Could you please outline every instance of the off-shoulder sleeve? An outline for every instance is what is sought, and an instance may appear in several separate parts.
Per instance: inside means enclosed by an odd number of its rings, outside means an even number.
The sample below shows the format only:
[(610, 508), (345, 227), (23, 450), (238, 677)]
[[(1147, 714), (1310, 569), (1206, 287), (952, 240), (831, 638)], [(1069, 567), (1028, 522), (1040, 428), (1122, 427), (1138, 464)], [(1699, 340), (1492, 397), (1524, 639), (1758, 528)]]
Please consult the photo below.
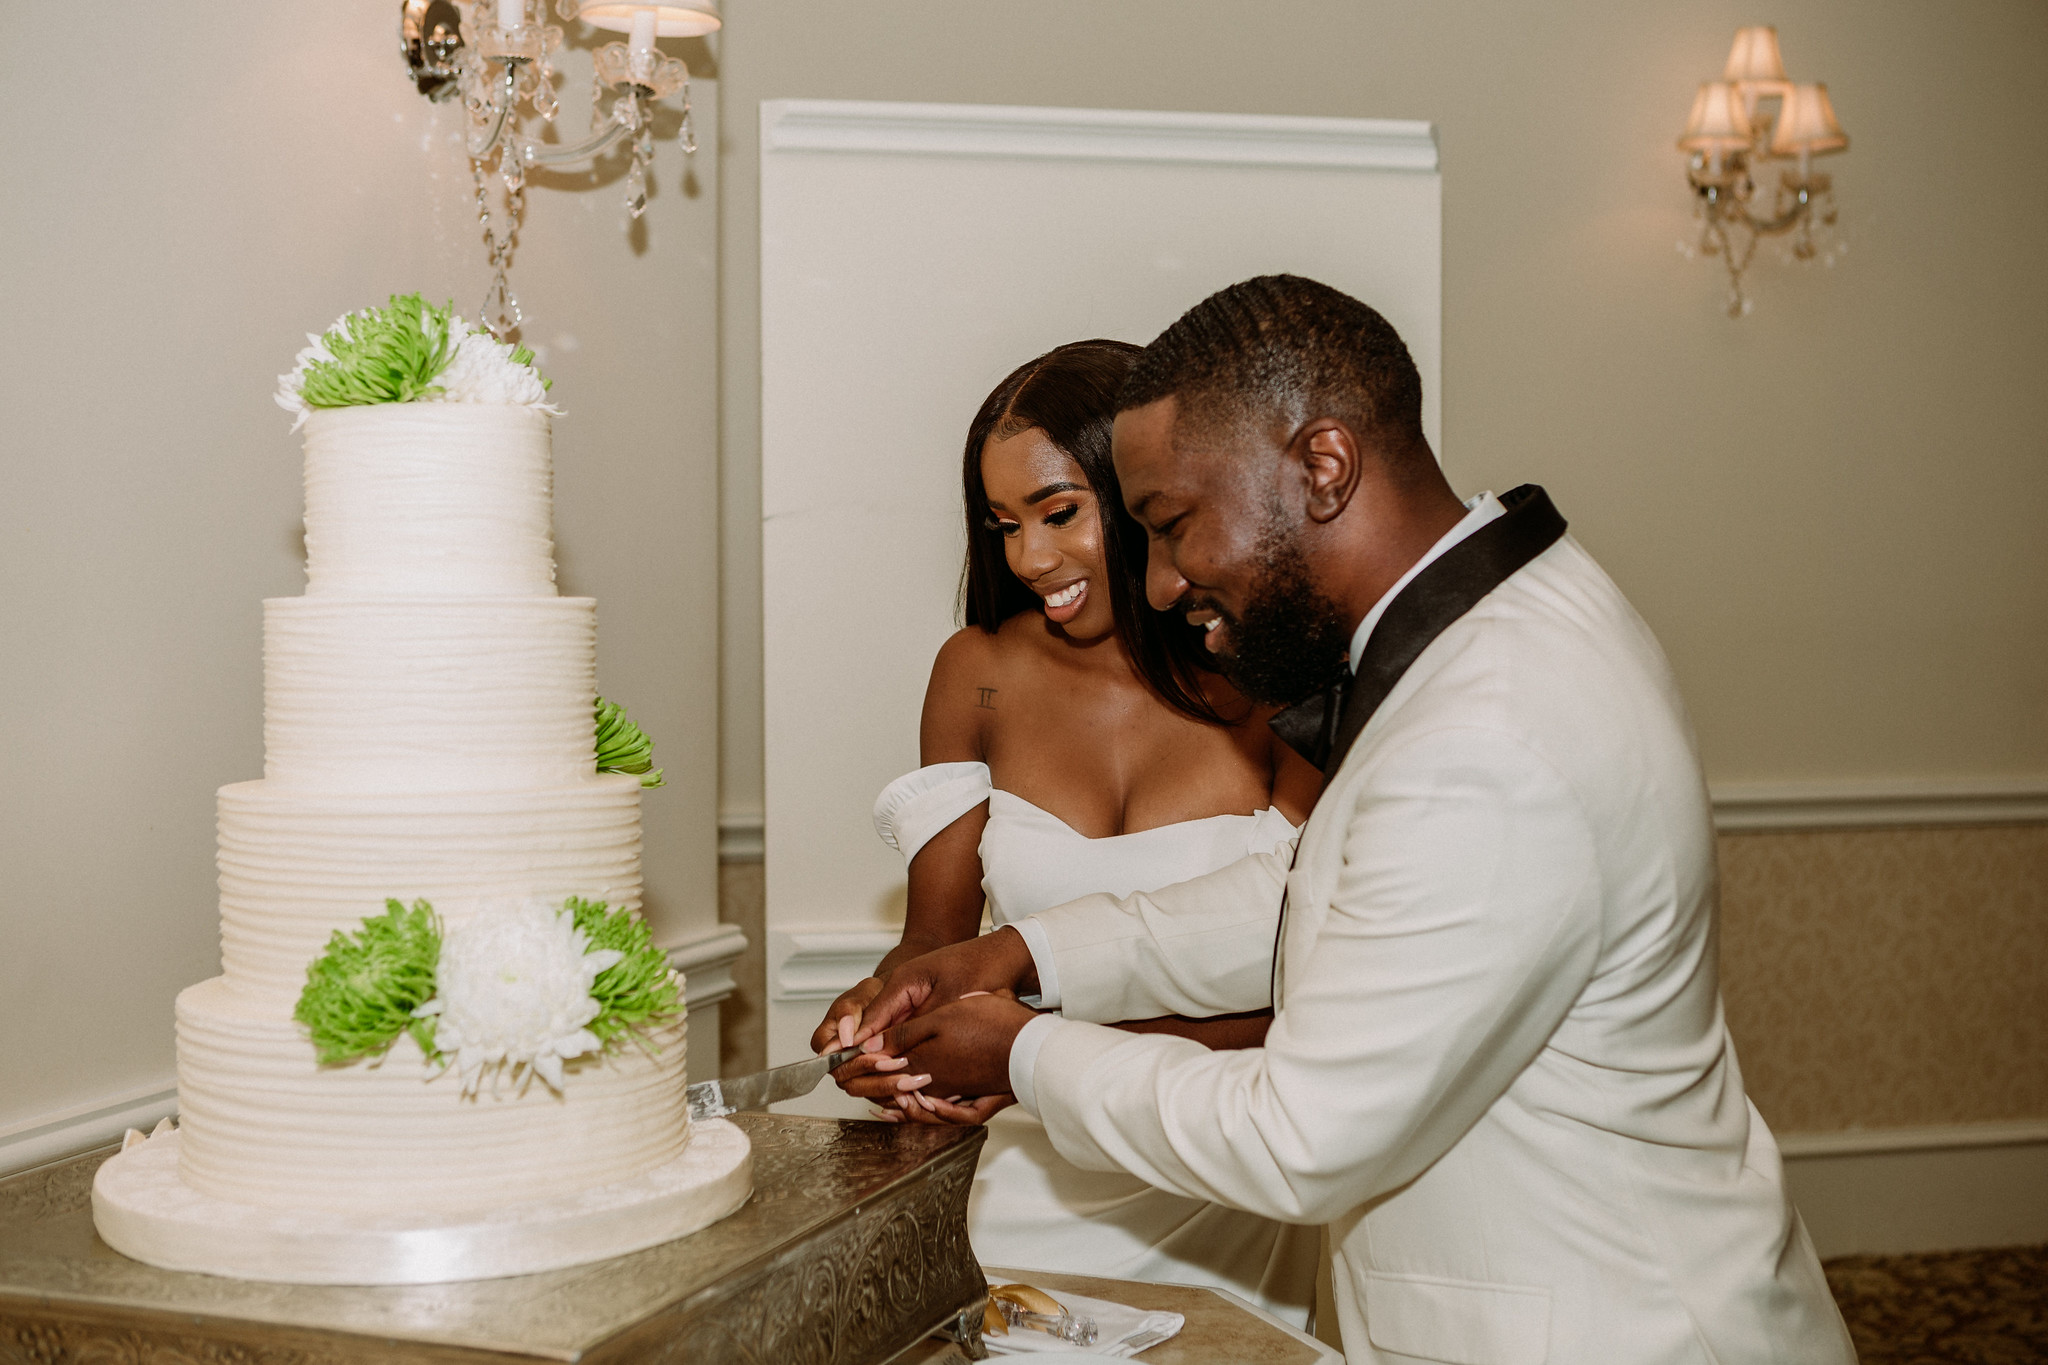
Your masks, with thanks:
[(873, 812), (874, 825), (882, 840), (902, 853), (907, 865), (930, 839), (988, 798), (992, 787), (989, 769), (985, 763), (969, 761), (928, 765), (893, 781), (878, 797)]
[(1301, 830), (1275, 807), (1267, 807), (1255, 813), (1254, 822), (1247, 835), (1246, 855), (1254, 855), (1270, 853), (1294, 843)]

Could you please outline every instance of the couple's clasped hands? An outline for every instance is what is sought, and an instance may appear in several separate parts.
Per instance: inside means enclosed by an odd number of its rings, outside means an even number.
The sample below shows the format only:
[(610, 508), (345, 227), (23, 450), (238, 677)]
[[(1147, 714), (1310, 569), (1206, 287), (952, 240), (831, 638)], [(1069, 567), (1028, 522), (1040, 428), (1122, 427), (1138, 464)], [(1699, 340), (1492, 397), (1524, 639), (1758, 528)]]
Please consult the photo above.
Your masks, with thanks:
[(864, 1053), (832, 1073), (843, 1091), (877, 1105), (888, 1120), (943, 1124), (978, 1124), (1013, 1102), (1007, 1064), (1013, 1041), (1036, 1012), (1017, 1001), (1016, 992), (1035, 990), (1035, 967), (1021, 935), (1006, 928), (916, 957), (858, 984), (835, 1001), (811, 1039), (814, 1053), (859, 1045)]

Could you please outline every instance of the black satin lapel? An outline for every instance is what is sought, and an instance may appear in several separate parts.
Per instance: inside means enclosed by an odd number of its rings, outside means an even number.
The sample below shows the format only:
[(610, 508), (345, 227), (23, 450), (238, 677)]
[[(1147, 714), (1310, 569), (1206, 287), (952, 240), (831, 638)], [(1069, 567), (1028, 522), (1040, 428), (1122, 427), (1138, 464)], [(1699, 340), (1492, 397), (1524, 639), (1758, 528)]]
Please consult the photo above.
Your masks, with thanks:
[(1488, 594), (1562, 537), (1568, 525), (1541, 487), (1526, 483), (1501, 496), (1506, 513), (1473, 532), (1418, 574), (1390, 604), (1375, 627), (1346, 696), (1323, 771), (1334, 772), (1385, 697), (1430, 643)]

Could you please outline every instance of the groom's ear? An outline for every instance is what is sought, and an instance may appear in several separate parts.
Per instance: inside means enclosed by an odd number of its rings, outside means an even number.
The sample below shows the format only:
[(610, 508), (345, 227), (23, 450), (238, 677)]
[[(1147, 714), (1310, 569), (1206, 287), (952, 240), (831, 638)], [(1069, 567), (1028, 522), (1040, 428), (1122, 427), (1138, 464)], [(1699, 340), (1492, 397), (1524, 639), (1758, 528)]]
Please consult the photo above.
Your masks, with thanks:
[(1342, 421), (1332, 418), (1313, 419), (1298, 429), (1289, 444), (1288, 454), (1301, 466), (1306, 483), (1306, 513), (1313, 522), (1328, 524), (1342, 513), (1356, 492), (1362, 471), (1362, 454), (1355, 435)]

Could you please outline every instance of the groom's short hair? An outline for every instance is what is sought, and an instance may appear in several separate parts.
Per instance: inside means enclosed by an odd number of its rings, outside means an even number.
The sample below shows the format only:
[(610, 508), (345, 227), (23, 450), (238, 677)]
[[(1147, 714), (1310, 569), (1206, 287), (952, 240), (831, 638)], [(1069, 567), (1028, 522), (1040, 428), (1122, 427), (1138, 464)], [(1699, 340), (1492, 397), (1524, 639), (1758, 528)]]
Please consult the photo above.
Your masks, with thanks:
[(1200, 427), (1295, 426), (1317, 417), (1336, 417), (1398, 467), (1404, 455), (1424, 449), (1419, 372), (1398, 333), (1378, 311), (1330, 286), (1298, 276), (1270, 274), (1230, 286), (1197, 303), (1156, 338), (1138, 358), (1120, 392), (1119, 412), (1173, 397), (1179, 400), (1178, 425)]

